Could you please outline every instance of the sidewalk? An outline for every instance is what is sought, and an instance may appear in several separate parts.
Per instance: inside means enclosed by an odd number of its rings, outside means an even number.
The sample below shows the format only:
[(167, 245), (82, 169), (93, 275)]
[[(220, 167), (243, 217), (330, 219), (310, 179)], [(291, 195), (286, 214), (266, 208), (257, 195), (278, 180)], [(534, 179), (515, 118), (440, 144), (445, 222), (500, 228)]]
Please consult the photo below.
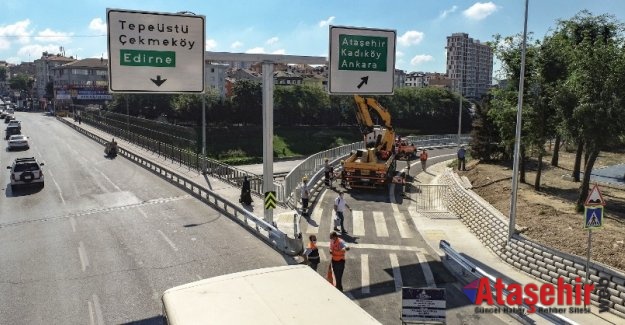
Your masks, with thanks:
[[(545, 283), (523, 272), (499, 258), (484, 245), (479, 240), (459, 219), (448, 218), (444, 219), (437, 219), (426, 214), (419, 213), (414, 219), (418, 231), (427, 243), (430, 250), (435, 251), (443, 260), (444, 254), (439, 248), (440, 240), (446, 240), (453, 249), (477, 266), (494, 276), (503, 278), (505, 282), (511, 283), (513, 282), (523, 284), (534, 283), (538, 284)], [(594, 325), (607, 324), (624, 324), (625, 320), (609, 312), (599, 313), (598, 308), (591, 304), (591, 313), (583, 314), (565, 313), (564, 316), (580, 324), (590, 324)], [(447, 168), (448, 162), (441, 162), (428, 168), (428, 173), (419, 173), (414, 180), (424, 184), (438, 184), (438, 178)]]
[[(244, 206), (238, 202), (241, 190), (240, 188), (208, 175), (204, 175), (198, 171), (173, 161), (125, 140), (121, 138), (116, 138), (118, 146), (132, 152), (141, 157), (149, 160), (169, 170), (198, 184), (203, 186), (207, 189), (217, 193), (231, 202), (237, 204), (256, 215), (256, 216), (264, 220), (264, 214), (263, 197), (252, 195), (253, 202), (251, 207)], [(293, 238), (293, 215), (295, 211), (279, 206), (277, 206), (273, 213), (274, 224), (291, 238)], [(105, 139), (112, 139), (114, 136), (87, 124), (78, 124), (68, 117), (65, 120), (76, 126), (86, 130)]]

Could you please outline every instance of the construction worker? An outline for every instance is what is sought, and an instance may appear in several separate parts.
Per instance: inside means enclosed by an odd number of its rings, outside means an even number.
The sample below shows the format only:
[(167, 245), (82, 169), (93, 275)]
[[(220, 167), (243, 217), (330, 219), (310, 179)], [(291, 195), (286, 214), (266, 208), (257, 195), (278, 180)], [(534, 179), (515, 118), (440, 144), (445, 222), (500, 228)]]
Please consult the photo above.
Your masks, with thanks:
[[(334, 202), (334, 209), (336, 216), (340, 222), (341, 230), (342, 234), (347, 234), (347, 231), (345, 230), (344, 223), (344, 212), (346, 208), (350, 210), (351, 213), (352, 209), (346, 202), (344, 198), (344, 192), (339, 190), (339, 194), (336, 198)], [(339, 232), (339, 230), (336, 224), (335, 225), (334, 230)]]
[(340, 161), (341, 167), (341, 186), (343, 186), (345, 188), (347, 184), (346, 183), (346, 175), (345, 166), (345, 161), (343, 160)]
[(343, 290), (342, 282), (342, 278), (345, 267), (345, 255), (349, 248), (343, 240), (339, 238), (338, 234), (335, 232), (330, 232), (330, 244), (331, 264), (334, 275), (335, 280), (337, 289), (342, 292)]
[(310, 235), (309, 237), (309, 241), (308, 245), (303, 254), (305, 259), (307, 263), (313, 270), (317, 271), (318, 264), (320, 263), (320, 257), (318, 249), (316, 244), (317, 240), (316, 236), (314, 235)]
[(307, 185), (308, 179), (305, 175), (302, 179), (302, 184), (300, 188), (300, 192), (302, 204), (302, 215), (306, 216), (308, 213), (308, 207), (310, 192)]
[(325, 163), (324, 167), (325, 179), (325, 185), (327, 186), (331, 186), (331, 181), (332, 167), (329, 163), (329, 159), (327, 158), (324, 159)]
[(428, 153), (427, 153), (425, 148), (423, 148), (421, 153), (420, 154), (420, 160), (422, 167), (423, 172), (426, 172), (427, 162), (428, 157)]

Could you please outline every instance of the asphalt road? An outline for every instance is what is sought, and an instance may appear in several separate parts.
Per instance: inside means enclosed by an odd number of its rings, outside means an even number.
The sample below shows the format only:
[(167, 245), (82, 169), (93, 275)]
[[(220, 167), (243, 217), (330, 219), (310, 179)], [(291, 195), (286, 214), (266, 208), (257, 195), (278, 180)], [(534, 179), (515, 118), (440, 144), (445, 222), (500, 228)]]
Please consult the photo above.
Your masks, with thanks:
[[(346, 265), (343, 283), (345, 293), (354, 300), (374, 317), (384, 324), (400, 324), (401, 304), (401, 287), (434, 288), (446, 288), (447, 306), (446, 314), (447, 324), (507, 324), (516, 323), (513, 319), (505, 315), (498, 317), (494, 315), (474, 314), (475, 307), (462, 292), (462, 286), (440, 261), (436, 255), (432, 255), (426, 248), (427, 244), (416, 229), (420, 226), (413, 221), (412, 214), (417, 212), (412, 195), (408, 192), (405, 197), (399, 185), (390, 190), (348, 190), (343, 196), (353, 212), (345, 211), (345, 225), (349, 234), (341, 236), (352, 249), (347, 253)], [(325, 276), (330, 260), (328, 245), (330, 232), (333, 227), (333, 203), (338, 194), (332, 189), (327, 189), (321, 196), (302, 230), (307, 243), (309, 234), (316, 234), (324, 252), (321, 256), (322, 261), (317, 272)], [(447, 160), (455, 156), (455, 149), (431, 149), (428, 162), (431, 166), (438, 162)], [(421, 171), (420, 161), (412, 161), (411, 176)], [(406, 167), (406, 162), (397, 162), (397, 170)]]
[(3, 193), (0, 197), (0, 324), (114, 324), (134, 322), (145, 324), (161, 324), (160, 295), (168, 288), (200, 279), (243, 270), (287, 264), (282, 256), (234, 222), (147, 171), (123, 158), (106, 159), (103, 154), (103, 147), (52, 118), (38, 113), (19, 113), (15, 116), (22, 121), (23, 132), (30, 137), (31, 150), (18, 152), (0, 151), (0, 162), (5, 168), (17, 157), (35, 157), (44, 162), (45, 186), (42, 190), (20, 189), (14, 193), (9, 186), (9, 173), (6, 168), (0, 175)]

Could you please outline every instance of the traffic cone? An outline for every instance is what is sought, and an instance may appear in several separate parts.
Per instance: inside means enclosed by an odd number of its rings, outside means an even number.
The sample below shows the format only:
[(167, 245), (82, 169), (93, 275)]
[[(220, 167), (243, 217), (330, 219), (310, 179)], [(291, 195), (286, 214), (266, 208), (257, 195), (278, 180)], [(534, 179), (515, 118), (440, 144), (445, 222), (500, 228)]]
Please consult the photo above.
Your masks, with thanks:
[(332, 268), (331, 263), (328, 267), (327, 276), (326, 276), (329, 283), (330, 283), (335, 286), (336, 286), (336, 284), (334, 280), (334, 277)]

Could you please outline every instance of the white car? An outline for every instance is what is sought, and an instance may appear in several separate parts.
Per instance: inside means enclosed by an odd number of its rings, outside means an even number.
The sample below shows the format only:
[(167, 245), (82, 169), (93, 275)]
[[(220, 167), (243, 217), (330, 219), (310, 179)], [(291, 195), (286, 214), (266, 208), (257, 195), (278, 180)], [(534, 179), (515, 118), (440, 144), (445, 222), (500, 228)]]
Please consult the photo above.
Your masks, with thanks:
[(20, 134), (20, 135), (11, 135), (8, 141), (8, 148), (9, 150), (18, 149), (29, 149), (29, 146), (28, 137)]

